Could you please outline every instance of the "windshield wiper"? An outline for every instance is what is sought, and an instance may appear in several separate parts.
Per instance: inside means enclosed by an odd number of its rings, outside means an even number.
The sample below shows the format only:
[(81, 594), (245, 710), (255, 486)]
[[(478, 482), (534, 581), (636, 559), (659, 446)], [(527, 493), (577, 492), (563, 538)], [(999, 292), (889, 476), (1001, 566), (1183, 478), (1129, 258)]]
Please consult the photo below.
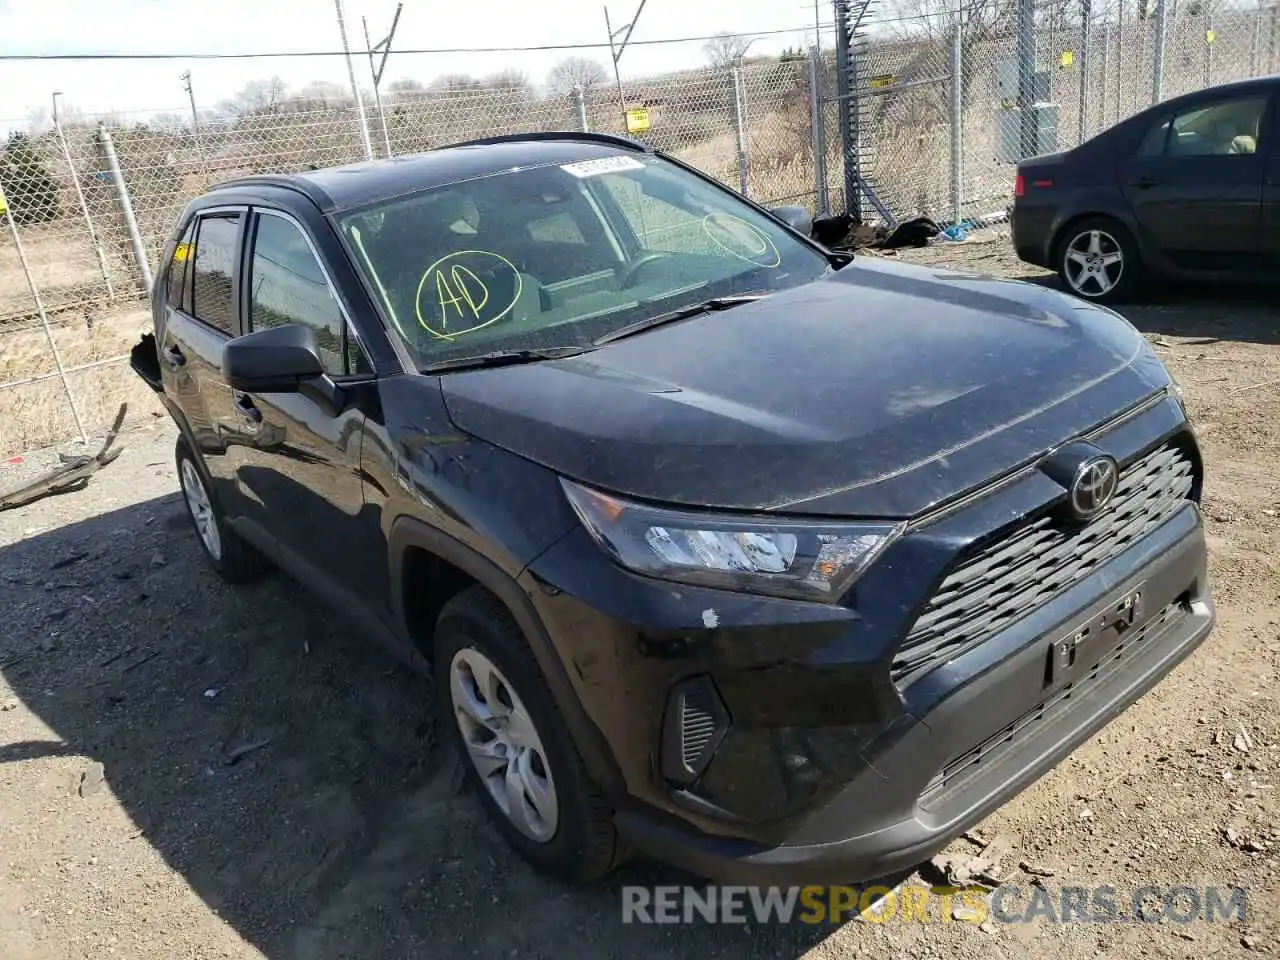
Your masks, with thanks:
[(658, 326), (686, 319), (706, 313), (728, 309), (732, 307), (761, 299), (768, 294), (758, 293), (730, 295), (710, 299), (671, 311), (653, 316), (622, 327), (595, 340), (595, 346), (604, 345)]
[(476, 355), (451, 358), (424, 365), (421, 369), (425, 373), (433, 373), (454, 370), (486, 368), (544, 360), (559, 359), (580, 355), (587, 352), (587, 348), (576, 346), (563, 346), (538, 349), (500, 350)]

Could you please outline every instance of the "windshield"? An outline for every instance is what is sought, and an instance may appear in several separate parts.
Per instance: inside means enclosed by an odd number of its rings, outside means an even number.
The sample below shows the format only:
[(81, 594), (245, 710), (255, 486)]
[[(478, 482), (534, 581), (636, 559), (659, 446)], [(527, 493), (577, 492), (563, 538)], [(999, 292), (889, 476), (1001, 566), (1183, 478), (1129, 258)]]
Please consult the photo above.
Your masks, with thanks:
[(622, 154), (580, 162), (524, 169), (453, 184), (344, 215), (338, 222), (371, 286), (421, 368), (445, 360), (495, 352), (590, 346), (595, 340), (626, 326), (710, 299), (744, 293), (768, 293), (806, 283), (831, 268), (825, 257), (732, 195), (656, 156)]

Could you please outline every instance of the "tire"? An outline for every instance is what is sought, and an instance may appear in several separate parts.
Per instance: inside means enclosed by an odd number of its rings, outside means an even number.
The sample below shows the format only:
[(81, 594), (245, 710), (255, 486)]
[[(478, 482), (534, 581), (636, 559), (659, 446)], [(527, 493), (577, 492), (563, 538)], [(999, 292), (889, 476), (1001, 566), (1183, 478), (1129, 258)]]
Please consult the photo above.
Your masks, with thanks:
[(1137, 244), (1129, 230), (1115, 219), (1099, 216), (1086, 218), (1069, 225), (1056, 246), (1055, 263), (1058, 274), (1068, 292), (1084, 300), (1101, 303), (1110, 303), (1125, 299), (1137, 290), (1143, 278), (1143, 267)]
[(175, 460), (184, 500), (197, 540), (206, 559), (216, 572), (229, 583), (243, 583), (258, 578), (269, 569), (269, 562), (260, 552), (231, 529), (225, 519), (223, 512), (210, 492), (213, 485), (199, 457), (195, 456), (185, 438), (180, 437), (176, 443)]
[[(439, 615), (434, 644), (434, 672), (444, 728), (450, 730), (468, 782), (508, 842), (540, 872), (570, 883), (590, 883), (608, 874), (621, 860), (621, 847), (612, 822), (612, 813), (598, 786), (590, 779), (521, 630), (504, 604), (485, 588), (473, 585), (448, 601)], [(476, 722), (476, 714), (492, 700), (500, 703), (491, 726)], [(469, 744), (483, 743), (481, 759)], [(483, 775), (477, 763), (485, 763), (489, 776)], [(508, 789), (514, 779), (518, 800)], [(541, 807), (531, 799), (537, 792)]]

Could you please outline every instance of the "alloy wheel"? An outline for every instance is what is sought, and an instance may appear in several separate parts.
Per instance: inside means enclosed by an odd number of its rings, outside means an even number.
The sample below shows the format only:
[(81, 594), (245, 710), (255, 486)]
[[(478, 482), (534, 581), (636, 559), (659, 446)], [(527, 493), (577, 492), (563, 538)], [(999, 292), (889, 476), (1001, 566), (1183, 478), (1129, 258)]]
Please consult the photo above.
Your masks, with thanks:
[(181, 481), (186, 502), (200, 537), (206, 549), (215, 561), (222, 560), (222, 546), (220, 534), (210, 498), (196, 468), (190, 459), (183, 459), (181, 467)]
[(1114, 290), (1121, 280), (1125, 266), (1122, 247), (1112, 235), (1103, 230), (1091, 229), (1076, 235), (1068, 245), (1064, 255), (1064, 272), (1067, 282), (1074, 292), (1082, 297), (1093, 298), (1104, 296)]
[(471, 761), (495, 804), (522, 834), (543, 844), (555, 837), (559, 812), (555, 786), (544, 746), (528, 712), (510, 682), (490, 659), (474, 648), (463, 648), (454, 655), (450, 665), (450, 692), (454, 713)]

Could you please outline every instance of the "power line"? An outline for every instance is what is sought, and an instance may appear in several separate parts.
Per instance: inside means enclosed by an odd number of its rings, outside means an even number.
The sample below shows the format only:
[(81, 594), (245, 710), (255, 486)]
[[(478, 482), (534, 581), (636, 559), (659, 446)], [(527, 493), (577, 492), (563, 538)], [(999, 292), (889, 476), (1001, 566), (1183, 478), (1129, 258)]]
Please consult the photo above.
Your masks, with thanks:
[[(344, 57), (345, 51), (313, 51), (237, 53), (96, 53), (74, 54), (0, 54), (0, 62), (67, 61), (114, 61), (125, 60), (148, 61), (193, 60), (221, 60)], [(397, 55), (414, 54), (461, 54), (494, 53), (549, 52), (565, 50), (608, 49), (610, 44), (604, 42), (559, 44), (507, 47), (431, 48), (397, 50)], [(722, 34), (713, 35), (630, 41), (629, 46), (641, 46), (710, 41)], [(748, 31), (731, 35), (743, 37), (760, 37), (802, 33), (813, 30), (813, 23), (791, 28), (761, 31)], [(834, 23), (825, 23), (820, 26), (823, 31), (834, 29)]]

